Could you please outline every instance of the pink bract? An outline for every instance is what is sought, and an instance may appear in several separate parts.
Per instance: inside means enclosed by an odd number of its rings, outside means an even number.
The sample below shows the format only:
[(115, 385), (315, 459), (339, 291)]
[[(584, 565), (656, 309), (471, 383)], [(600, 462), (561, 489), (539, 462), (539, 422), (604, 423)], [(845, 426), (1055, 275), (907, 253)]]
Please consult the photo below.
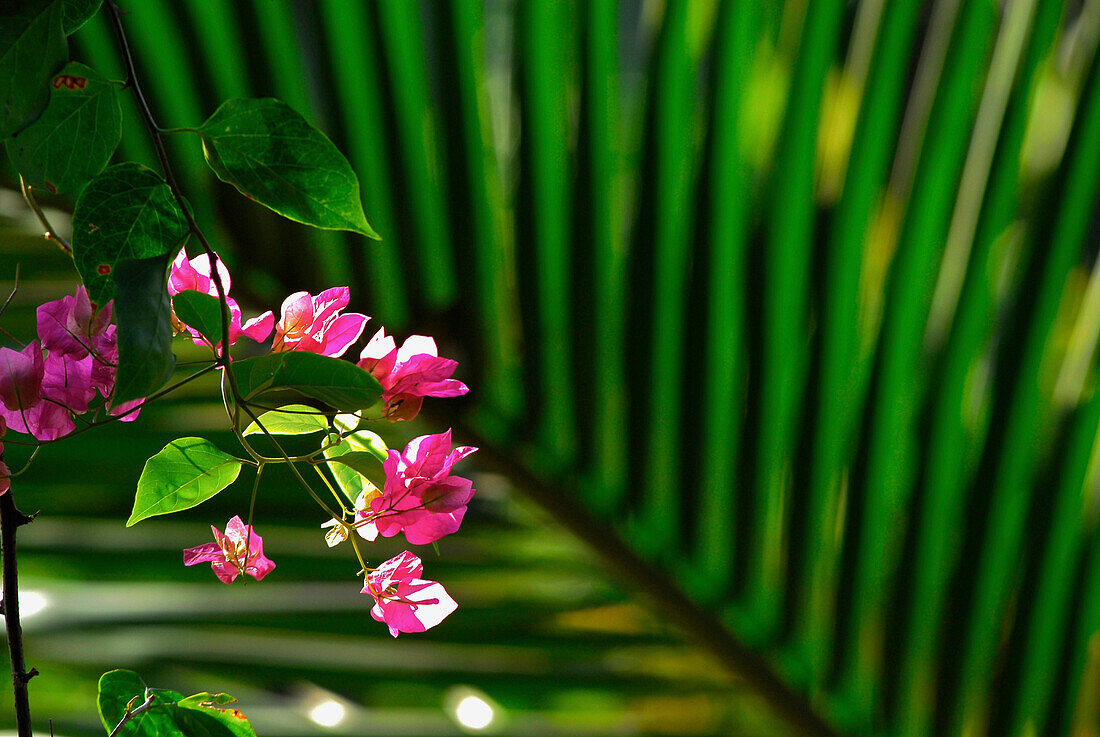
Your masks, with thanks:
[(452, 397), (467, 394), (468, 388), (463, 382), (450, 378), (458, 366), (456, 361), (440, 357), (434, 340), (429, 336), (412, 335), (398, 349), (392, 336), (385, 336), (384, 329), (379, 329), (362, 352), (358, 364), (373, 375), (382, 384), (386, 418), (392, 421), (412, 419), (419, 413), (424, 397)]
[(284, 300), (281, 310), (281, 318), (275, 327), (275, 336), (272, 347), (272, 352), (300, 350), (338, 358), (359, 338), (369, 317), (359, 313), (340, 314), (349, 301), (350, 295), (348, 286), (330, 288), (313, 297), (305, 291), (292, 294)]
[(230, 584), (242, 573), (249, 575), (259, 581), (275, 568), (275, 563), (263, 555), (263, 540), (250, 526), (243, 523), (239, 516), (234, 516), (228, 523), (224, 534), (215, 527), (211, 527), (216, 541), (184, 550), (184, 565), (189, 566), (204, 562), (210, 562), (214, 572), (223, 583)]
[(109, 327), (113, 303), (109, 302), (93, 314), (93, 309), (85, 288), (81, 285), (76, 288), (75, 296), (67, 296), (61, 299), (45, 303), (37, 308), (37, 332), (44, 348), (52, 354), (60, 354), (79, 359), (91, 354), (100, 355), (107, 343), (114, 344), (114, 332)]
[(403, 531), (410, 544), (429, 544), (459, 529), (470, 500), (475, 492), (469, 479), (450, 475), (451, 467), (458, 461), (476, 451), (475, 447), (461, 446), (451, 450), (451, 431), (414, 438), (401, 453), (391, 449), (383, 466), (386, 478), (382, 494), (370, 501), (371, 513), (366, 518), (383, 537), (391, 537)]
[(438, 624), (457, 608), (457, 604), (438, 582), (420, 579), (423, 569), (421, 559), (406, 550), (380, 565), (376, 570), (368, 574), (362, 593), (370, 594), (376, 602), (370, 613), (374, 619), (387, 625), (392, 636), (397, 637), (400, 632), (422, 632)]
[[(181, 250), (173, 262), (168, 278), (168, 292), (173, 296), (185, 290), (194, 290), (211, 296), (218, 297), (217, 287), (211, 275), (210, 258), (205, 254), (201, 254), (188, 262), (185, 250)], [(231, 284), (229, 272), (219, 258), (215, 261), (216, 267), (222, 283), (230, 313), (229, 344), (233, 346), (242, 335), (248, 337), (257, 342), (262, 342), (269, 336), (274, 325), (274, 317), (272, 312), (268, 311), (242, 324), (242, 313), (237, 302), (228, 296)], [(196, 345), (207, 345), (206, 341), (196, 329), (185, 326)], [(220, 348), (220, 343), (214, 348)]]

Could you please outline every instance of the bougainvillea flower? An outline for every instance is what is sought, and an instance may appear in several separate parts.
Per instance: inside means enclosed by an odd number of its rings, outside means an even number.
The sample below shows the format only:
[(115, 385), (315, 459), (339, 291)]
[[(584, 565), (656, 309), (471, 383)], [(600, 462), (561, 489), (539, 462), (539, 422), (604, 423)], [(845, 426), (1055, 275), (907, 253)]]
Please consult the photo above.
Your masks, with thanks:
[(457, 361), (439, 357), (435, 341), (429, 336), (411, 335), (398, 350), (393, 337), (385, 336), (384, 329), (379, 329), (362, 352), (358, 365), (372, 374), (382, 384), (385, 417), (392, 421), (413, 419), (420, 410), (424, 397), (452, 397), (467, 394), (468, 388), (463, 382), (450, 378), (457, 367)]
[(275, 563), (263, 555), (263, 539), (253, 531), (251, 526), (244, 524), (239, 516), (234, 516), (228, 523), (224, 534), (215, 527), (211, 527), (216, 541), (184, 550), (184, 565), (189, 566), (204, 562), (210, 562), (214, 572), (223, 583), (230, 584), (242, 573), (249, 575), (259, 581), (275, 568)]
[(401, 453), (391, 449), (383, 466), (386, 478), (382, 494), (371, 500), (371, 518), (379, 534), (389, 538), (403, 531), (410, 544), (428, 544), (456, 531), (460, 525), (474, 491), (471, 480), (449, 475), (452, 465), (478, 449), (473, 447), (463, 446), (451, 449), (451, 430), (442, 433), (422, 436), (412, 440)]
[(79, 359), (91, 354), (99, 354), (105, 342), (113, 342), (113, 331), (108, 335), (113, 303), (109, 302), (100, 309), (94, 312), (86, 290), (82, 285), (77, 287), (75, 295), (42, 304), (37, 309), (37, 325), (38, 335), (44, 348), (52, 354), (60, 354)]
[(369, 317), (359, 313), (339, 314), (348, 305), (350, 294), (347, 286), (331, 288), (314, 297), (306, 292), (297, 292), (287, 297), (282, 304), (281, 318), (275, 327), (275, 336), (272, 347), (272, 352), (300, 350), (338, 358), (359, 338)]
[[(211, 296), (218, 297), (217, 287), (211, 275), (210, 258), (204, 253), (188, 261), (185, 251), (181, 250), (173, 262), (168, 279), (168, 291), (171, 296), (186, 290), (194, 290)], [(231, 284), (231, 279), (228, 271), (219, 258), (214, 262), (225, 292), (230, 314), (229, 343), (233, 346), (242, 335), (261, 343), (269, 336), (274, 325), (274, 315), (270, 310), (242, 324), (242, 313), (237, 302), (228, 296)], [(197, 345), (206, 345), (206, 341), (196, 329), (184, 325)]]
[(12, 430), (30, 434), (42, 441), (53, 440), (72, 431), (75, 426), (70, 414), (86, 412), (95, 392), (91, 384), (92, 357), (88, 355), (79, 360), (60, 354), (51, 354), (44, 359), (39, 341), (33, 341), (20, 352), (5, 348), (0, 349), (0, 414)]
[(376, 570), (368, 574), (361, 593), (370, 594), (376, 601), (371, 613), (374, 619), (387, 625), (392, 636), (397, 637), (400, 632), (422, 632), (438, 624), (457, 608), (457, 604), (438, 582), (420, 579), (423, 569), (420, 558), (407, 551), (403, 552), (381, 564)]

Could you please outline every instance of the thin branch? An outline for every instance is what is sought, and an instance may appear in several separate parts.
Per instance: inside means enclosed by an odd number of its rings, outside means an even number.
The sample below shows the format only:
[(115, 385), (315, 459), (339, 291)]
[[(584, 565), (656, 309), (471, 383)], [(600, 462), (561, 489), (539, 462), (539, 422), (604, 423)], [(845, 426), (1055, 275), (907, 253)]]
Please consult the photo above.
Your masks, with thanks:
[(56, 231), (50, 224), (43, 211), (32, 194), (30, 185), (25, 180), (21, 173), (19, 176), (20, 185), (23, 196), (28, 205), (37, 217), (40, 223), (45, 230), (45, 238), (56, 242), (62, 250), (71, 255), (73, 251), (71, 245), (61, 236)]
[[(19, 595), (16, 550), (16, 532), (19, 526), (29, 523), (33, 518), (20, 512), (15, 505), (13, 489), (0, 496), (0, 553), (2, 557), (3, 599), (2, 606), (5, 622), (12, 673), (17, 733), (18, 737), (32, 737), (32, 732), (28, 690), (28, 681), (39, 672), (33, 668), (28, 672), (26, 668), (19, 608)], [(0, 452), (0, 462), (4, 458)]]

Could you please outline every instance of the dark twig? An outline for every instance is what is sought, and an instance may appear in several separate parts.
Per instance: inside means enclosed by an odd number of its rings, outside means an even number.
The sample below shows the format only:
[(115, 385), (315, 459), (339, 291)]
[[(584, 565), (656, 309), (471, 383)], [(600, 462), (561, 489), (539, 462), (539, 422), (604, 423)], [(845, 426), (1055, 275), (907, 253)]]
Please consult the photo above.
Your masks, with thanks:
[(2, 555), (3, 607), (12, 672), (14, 695), (14, 704), (18, 737), (32, 737), (31, 719), (27, 683), (38, 673), (37, 669), (26, 670), (23, 641), (19, 613), (19, 598), (16, 553), (16, 532), (19, 526), (29, 523), (33, 518), (19, 511), (14, 503), (13, 490), (9, 490), (0, 497), (0, 555)]

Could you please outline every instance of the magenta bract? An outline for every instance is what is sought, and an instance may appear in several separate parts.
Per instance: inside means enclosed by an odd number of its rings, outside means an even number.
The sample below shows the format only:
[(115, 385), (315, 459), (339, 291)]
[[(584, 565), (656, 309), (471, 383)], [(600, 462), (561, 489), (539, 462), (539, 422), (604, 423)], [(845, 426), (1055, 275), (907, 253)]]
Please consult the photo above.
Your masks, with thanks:
[(469, 479), (449, 475), (452, 465), (478, 449), (466, 446), (451, 449), (451, 430), (443, 433), (418, 437), (411, 441), (401, 453), (392, 449), (383, 465), (386, 477), (382, 494), (371, 500), (368, 519), (382, 536), (390, 537), (403, 532), (410, 544), (429, 544), (459, 529), (469, 502), (475, 492)]
[(359, 338), (369, 317), (359, 313), (340, 314), (349, 301), (350, 296), (348, 286), (330, 288), (315, 296), (303, 291), (292, 294), (284, 300), (281, 310), (281, 318), (275, 327), (275, 336), (272, 347), (272, 352), (300, 350), (338, 358)]
[(388, 625), (391, 635), (396, 638), (400, 632), (422, 632), (438, 624), (457, 608), (457, 604), (438, 582), (420, 579), (423, 569), (421, 559), (406, 550), (385, 562), (367, 576), (362, 593), (370, 594), (376, 602), (370, 613), (374, 619)]
[(412, 419), (419, 413), (424, 397), (452, 397), (467, 394), (468, 388), (463, 382), (450, 378), (458, 366), (457, 361), (440, 357), (434, 340), (429, 336), (412, 335), (398, 349), (392, 336), (385, 336), (384, 329), (380, 329), (362, 351), (358, 365), (372, 374), (382, 384), (386, 418), (392, 421)]

